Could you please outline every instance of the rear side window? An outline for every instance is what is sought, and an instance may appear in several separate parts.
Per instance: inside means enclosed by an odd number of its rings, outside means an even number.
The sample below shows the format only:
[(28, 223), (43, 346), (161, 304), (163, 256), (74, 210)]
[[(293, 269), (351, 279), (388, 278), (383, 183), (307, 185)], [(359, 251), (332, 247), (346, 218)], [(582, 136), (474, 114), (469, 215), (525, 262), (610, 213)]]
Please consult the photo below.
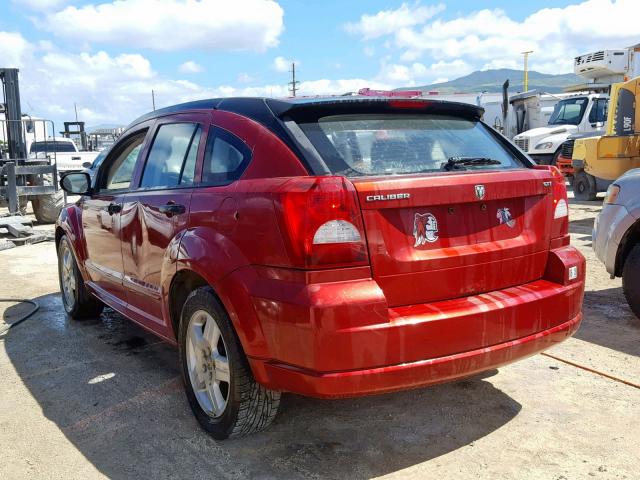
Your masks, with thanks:
[(205, 152), (202, 175), (202, 183), (212, 185), (220, 185), (227, 184), (239, 179), (249, 162), (251, 157), (251, 152), (244, 142), (227, 131), (214, 127), (210, 129)]
[(487, 127), (478, 121), (453, 116), (424, 114), (420, 115), (385, 114), (359, 115), (340, 115), (323, 117), (314, 122), (300, 124), (301, 128), (316, 148), (333, 174), (349, 176), (393, 175), (443, 171), (449, 159), (472, 158), (491, 159), (493, 164), (481, 165), (466, 165), (464, 169), (500, 169), (523, 168), (522, 162), (490, 133)]
[(140, 187), (144, 188), (175, 187), (179, 185), (189, 185), (193, 183), (200, 132), (199, 124), (189, 123), (176, 123), (174, 124), (164, 124), (159, 127), (148, 155), (141, 180)]
[(53, 140), (49, 141), (33, 142), (30, 147), (30, 153), (40, 153), (44, 152), (48, 153), (75, 152), (77, 151), (73, 143), (69, 142), (64, 142)]

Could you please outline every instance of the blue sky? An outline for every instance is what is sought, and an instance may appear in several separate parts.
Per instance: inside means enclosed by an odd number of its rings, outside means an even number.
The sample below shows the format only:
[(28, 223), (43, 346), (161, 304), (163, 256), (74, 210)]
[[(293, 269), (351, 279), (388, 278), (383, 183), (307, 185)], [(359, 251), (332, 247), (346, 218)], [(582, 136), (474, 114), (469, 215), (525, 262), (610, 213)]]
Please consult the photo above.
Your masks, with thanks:
[(636, 0), (606, 0), (511, 2), (497, 1), (439, 1), (345, 0), (339, 1), (257, 0), (0, 0), (0, 66), (18, 66), (21, 70), (23, 108), (33, 114), (59, 121), (72, 118), (74, 100), (87, 124), (127, 122), (150, 108), (150, 90), (154, 88), (159, 106), (196, 98), (233, 95), (286, 96), (289, 62), (296, 59), (302, 94), (342, 93), (364, 87), (387, 88), (425, 84), (458, 77), (480, 69), (521, 66), (521, 50), (533, 50), (531, 68), (549, 73), (565, 73), (571, 70), (573, 56), (597, 49), (625, 47), (640, 41), (640, 3)]

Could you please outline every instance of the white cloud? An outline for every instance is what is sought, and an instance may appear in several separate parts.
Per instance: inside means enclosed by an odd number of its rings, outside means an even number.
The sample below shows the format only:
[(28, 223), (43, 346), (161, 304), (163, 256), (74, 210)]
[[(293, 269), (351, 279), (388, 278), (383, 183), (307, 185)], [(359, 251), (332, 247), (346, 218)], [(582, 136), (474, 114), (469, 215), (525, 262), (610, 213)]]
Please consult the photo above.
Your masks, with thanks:
[(444, 78), (456, 78), (470, 73), (473, 69), (471, 65), (459, 59), (451, 62), (441, 61), (428, 65), (418, 62), (414, 62), (408, 65), (383, 62), (379, 73), (377, 79), (384, 83), (394, 85), (394, 87), (403, 87), (436, 83)]
[(10, 32), (0, 31), (0, 45), (3, 45), (0, 49), (0, 65), (5, 68), (18, 68), (22, 67), (33, 51), (33, 48), (21, 34), (16, 32)]
[[(248, 86), (241, 83), (256, 81), (247, 74), (241, 74), (237, 85), (206, 86), (193, 81), (168, 78), (158, 73), (145, 56), (135, 53), (113, 55), (104, 51), (75, 53), (63, 52), (54, 45), (48, 44), (42, 47), (37, 43), (31, 44), (19, 34), (0, 31), (0, 43), (13, 46), (10, 50), (0, 49), (0, 64), (21, 66), (20, 76), (22, 101), (32, 115), (53, 120), (59, 125), (62, 121), (74, 118), (74, 102), (78, 107), (79, 118), (89, 125), (103, 123), (127, 124), (138, 116), (151, 110), (151, 91), (154, 90), (156, 106), (161, 107), (196, 99), (232, 96), (253, 96), (284, 97), (289, 95), (287, 83)], [(387, 89), (392, 86), (382, 81), (358, 78), (341, 79), (320, 79), (300, 82), (299, 95), (341, 94), (356, 91), (364, 87)]]
[(182, 73), (198, 73), (203, 71), (204, 69), (201, 65), (193, 61), (186, 61), (179, 66), (179, 71)]
[(47, 14), (44, 21), (37, 21), (40, 27), (64, 38), (84, 42), (122, 45), (164, 51), (173, 51), (185, 49), (218, 50), (248, 50), (263, 51), (278, 44), (278, 39), (283, 30), (283, 10), (275, 0), (113, 0), (99, 5), (70, 6), (54, 13)]
[(345, 28), (348, 32), (353, 33), (360, 34), (365, 40), (372, 39), (391, 34), (400, 28), (413, 26), (423, 23), (446, 9), (445, 5), (441, 3), (436, 5), (423, 6), (418, 3), (411, 5), (403, 3), (400, 7), (394, 10), (388, 10), (380, 11), (373, 15), (362, 15), (359, 21), (355, 23), (346, 23)]
[(286, 72), (291, 70), (292, 64), (295, 62), (297, 68), (301, 65), (301, 61), (290, 59), (285, 58), (281, 56), (277, 56), (274, 60), (272, 64), (272, 68), (279, 72)]
[[(461, 60), (476, 68), (522, 68), (521, 52), (529, 50), (535, 51), (530, 57), (530, 68), (549, 73), (563, 73), (571, 71), (574, 56), (596, 50), (625, 47), (637, 43), (640, 37), (640, 24), (636, 21), (640, 14), (640, 3), (636, 0), (585, 0), (580, 3), (561, 8), (545, 8), (537, 11), (521, 21), (516, 21), (501, 9), (485, 9), (461, 15), (449, 20), (436, 19), (439, 9), (429, 16), (420, 4), (404, 5), (398, 9), (382, 11), (374, 15), (364, 15), (357, 24), (350, 24), (349, 31), (359, 34), (363, 39), (386, 37), (385, 43), (398, 52), (401, 62), (415, 62), (425, 57), (446, 62)], [(443, 77), (455, 77), (454, 73), (442, 72)]]
[(252, 76), (245, 72), (243, 72), (238, 75), (237, 80), (240, 83), (250, 83), (254, 81), (255, 80)]

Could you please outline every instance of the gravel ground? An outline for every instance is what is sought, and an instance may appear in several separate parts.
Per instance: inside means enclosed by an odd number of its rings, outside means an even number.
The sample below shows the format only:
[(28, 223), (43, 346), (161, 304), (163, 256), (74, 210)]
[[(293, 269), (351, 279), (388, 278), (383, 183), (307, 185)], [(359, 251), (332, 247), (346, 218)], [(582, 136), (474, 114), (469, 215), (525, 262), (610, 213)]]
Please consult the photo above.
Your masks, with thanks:
[[(55, 252), (50, 242), (0, 252), (0, 297), (17, 296), (36, 299), (41, 306), (37, 315), (0, 337), (0, 478), (206, 478), (360, 478), (383, 477), (459, 479), (640, 479), (640, 390), (544, 355), (535, 356), (479, 378), (407, 392), (351, 400), (323, 401), (285, 394), (281, 412), (269, 430), (245, 439), (216, 442), (202, 432), (191, 415), (180, 384), (174, 350), (110, 310), (97, 319), (81, 322), (70, 321), (63, 313), (57, 285)], [(552, 356), (640, 384), (640, 321), (631, 314), (622, 296), (620, 279), (611, 280), (591, 251), (591, 226), (600, 206), (598, 202), (571, 204), (571, 240), (589, 259), (583, 323), (575, 337), (549, 351)], [(0, 318), (9, 323), (27, 306), (0, 304)], [(7, 327), (0, 319), (0, 331)]]

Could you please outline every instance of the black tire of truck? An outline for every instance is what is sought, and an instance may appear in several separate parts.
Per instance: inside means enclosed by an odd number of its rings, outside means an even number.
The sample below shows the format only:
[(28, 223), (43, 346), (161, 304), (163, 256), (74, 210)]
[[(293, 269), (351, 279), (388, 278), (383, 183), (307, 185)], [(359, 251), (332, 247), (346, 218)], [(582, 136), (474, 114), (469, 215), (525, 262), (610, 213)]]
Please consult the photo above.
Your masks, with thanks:
[(35, 216), (38, 223), (43, 224), (55, 223), (64, 204), (63, 192), (59, 190), (52, 194), (45, 196), (39, 196), (32, 199), (32, 204)]
[(551, 166), (557, 166), (557, 161), (561, 153), (561, 148), (558, 148), (551, 160), (550, 163)]
[(594, 177), (583, 171), (575, 172), (573, 184), (573, 190), (575, 199), (581, 201), (591, 201), (596, 200), (597, 194), (596, 182)]

